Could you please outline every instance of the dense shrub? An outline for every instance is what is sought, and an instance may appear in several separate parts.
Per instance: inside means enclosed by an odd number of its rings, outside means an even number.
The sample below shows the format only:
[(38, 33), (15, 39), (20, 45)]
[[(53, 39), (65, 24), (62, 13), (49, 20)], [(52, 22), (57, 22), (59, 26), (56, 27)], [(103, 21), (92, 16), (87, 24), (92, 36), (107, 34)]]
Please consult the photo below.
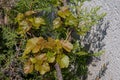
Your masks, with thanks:
[[(77, 80), (84, 79), (87, 77), (87, 73), (88, 69), (87, 66), (92, 57), (97, 55), (88, 51), (85, 47), (81, 45), (81, 38), (79, 37), (85, 36), (88, 31), (90, 31), (91, 27), (99, 22), (105, 15), (105, 13), (99, 14), (97, 14), (97, 11), (101, 8), (99, 7), (92, 8), (89, 12), (87, 9), (82, 7), (84, 3), (85, 0), (52, 0), (18, 0), (11, 9), (7, 10), (4, 7), (3, 9), (8, 20), (7, 24), (1, 25), (0, 29), (1, 31), (0, 35), (1, 40), (0, 38), (1, 43), (0, 48), (1, 53), (0, 58), (0, 67), (1, 65), (0, 79), (12, 79), (10, 80), (19, 79), (25, 79), (35, 80), (39, 79), (46, 80), (56, 80), (57, 78), (60, 80), (62, 76), (64, 80)], [(97, 53), (98, 55), (102, 53)]]

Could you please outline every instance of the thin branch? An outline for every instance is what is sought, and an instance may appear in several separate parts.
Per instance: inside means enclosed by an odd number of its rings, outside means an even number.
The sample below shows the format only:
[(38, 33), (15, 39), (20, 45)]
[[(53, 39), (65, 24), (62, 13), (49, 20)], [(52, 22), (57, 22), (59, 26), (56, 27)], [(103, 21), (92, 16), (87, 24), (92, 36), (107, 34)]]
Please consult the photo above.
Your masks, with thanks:
[(62, 75), (61, 70), (58, 63), (57, 62), (54, 66), (57, 72), (57, 76), (58, 80), (63, 80), (63, 79)]
[(66, 6), (67, 6), (67, 1), (65, 0), (63, 0), (63, 5)]
[(67, 34), (66, 41), (70, 41), (71, 34), (73, 30), (71, 30), (69, 31), (68, 29)]

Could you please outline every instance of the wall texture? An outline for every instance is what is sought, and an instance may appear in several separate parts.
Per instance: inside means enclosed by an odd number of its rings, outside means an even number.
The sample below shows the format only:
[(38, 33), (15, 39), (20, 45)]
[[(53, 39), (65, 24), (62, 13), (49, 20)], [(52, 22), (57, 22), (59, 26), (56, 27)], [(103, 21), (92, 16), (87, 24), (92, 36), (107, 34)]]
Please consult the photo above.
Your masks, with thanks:
[[(104, 40), (103, 40), (105, 44), (105, 46), (104, 47), (106, 52), (101, 57), (101, 61), (98, 62), (94, 61), (89, 67), (90, 75), (89, 73), (88, 80), (95, 80), (96, 76), (99, 75), (100, 75), (99, 72), (103, 66), (104, 67), (106, 66), (103, 64), (109, 62), (109, 66), (108, 64), (107, 69), (105, 72), (104, 76), (102, 76), (100, 80), (120, 80), (120, 0), (91, 0), (90, 2), (86, 2), (85, 5), (88, 7), (101, 6), (101, 11), (99, 12), (106, 12), (107, 14), (107, 15), (104, 20), (104, 22), (109, 22), (109, 28), (107, 29), (107, 33)], [(98, 80), (97, 78), (96, 80)]]

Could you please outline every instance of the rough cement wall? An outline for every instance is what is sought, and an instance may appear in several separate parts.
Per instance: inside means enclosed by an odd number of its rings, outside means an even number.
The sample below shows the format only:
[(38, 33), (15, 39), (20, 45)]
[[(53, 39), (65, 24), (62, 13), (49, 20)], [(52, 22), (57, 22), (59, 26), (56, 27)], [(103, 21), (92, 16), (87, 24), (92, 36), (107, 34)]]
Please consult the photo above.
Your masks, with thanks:
[(99, 71), (103, 65), (104, 63), (109, 62), (109, 66), (108, 64), (107, 69), (104, 76), (102, 76), (100, 80), (120, 80), (120, 0), (93, 0), (89, 2), (84, 3), (88, 6), (86, 7), (92, 6), (90, 7), (99, 6), (103, 7), (101, 9), (102, 12), (106, 12), (107, 14), (106, 18), (105, 16), (105, 21), (109, 21), (110, 25), (109, 23), (109, 28), (107, 30), (107, 35), (106, 35), (104, 40), (103, 40), (105, 44), (105, 48), (104, 46), (106, 52), (105, 53), (105, 54), (101, 56), (101, 61), (97, 62), (93, 62), (92, 64), (96, 64), (97, 65), (93, 67), (92, 65), (89, 66), (90, 74), (88, 77), (88, 80), (95, 80), (96, 76), (97, 74), (98, 76)]

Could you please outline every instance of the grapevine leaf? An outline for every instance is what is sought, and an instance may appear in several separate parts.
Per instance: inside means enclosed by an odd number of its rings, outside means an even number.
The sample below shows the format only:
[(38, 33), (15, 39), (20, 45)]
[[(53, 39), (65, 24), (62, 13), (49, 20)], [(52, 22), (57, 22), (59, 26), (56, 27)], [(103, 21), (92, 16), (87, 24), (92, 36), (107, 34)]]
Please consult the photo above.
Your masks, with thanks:
[(71, 12), (69, 10), (67, 6), (63, 6), (65, 7), (60, 7), (62, 8), (58, 11), (58, 15), (63, 18), (67, 18), (65, 17), (70, 16)]
[(29, 61), (25, 63), (24, 68), (24, 73), (26, 73), (27, 74), (32, 72), (33, 70), (33, 64)]
[(39, 71), (39, 67), (42, 65), (39, 64), (35, 64), (35, 70), (38, 71)]
[(39, 71), (41, 75), (44, 75), (45, 73), (50, 71), (50, 67), (48, 63), (46, 62), (45, 62), (40, 66), (39, 67)]
[(60, 40), (57, 39), (55, 40), (56, 44), (56, 49), (58, 50), (62, 49), (62, 45)]
[(26, 13), (25, 11), (25, 16), (29, 16), (35, 13), (35, 11), (27, 11)]
[(43, 18), (37, 17), (33, 19), (32, 25), (33, 25), (35, 29), (38, 29), (41, 25), (45, 25), (45, 22)]
[(17, 18), (16, 16), (15, 21), (19, 23), (20, 21), (24, 19), (24, 14), (20, 13), (18, 13)]
[(67, 68), (69, 65), (69, 57), (67, 55), (63, 54), (62, 55), (58, 55), (56, 60), (57, 62), (60, 66), (60, 68)]
[(24, 20), (20, 22), (19, 21), (19, 26), (17, 32), (20, 34), (24, 34), (31, 29), (32, 26), (25, 20)]
[(55, 60), (55, 56), (51, 57), (48, 57), (48, 61), (49, 63), (53, 63)]
[(38, 53), (40, 49), (41, 51), (44, 47), (45, 46), (41, 44), (44, 44), (45, 40), (41, 37), (37, 38), (39, 37), (35, 37), (33, 38), (32, 38), (27, 41), (26, 48), (24, 51), (23, 56), (25, 56), (25, 55), (30, 53), (32, 50), (32, 53)]
[(59, 28), (62, 24), (61, 18), (59, 17), (57, 18), (53, 21), (53, 27), (54, 29)]
[(35, 57), (37, 61), (35, 64), (35, 70), (39, 71), (40, 69), (40, 67), (44, 62), (45, 61), (47, 60), (46, 54), (41, 54), (39, 55), (38, 55)]
[(48, 41), (45, 46), (45, 48), (53, 49), (55, 46), (56, 45), (55, 40), (49, 37), (48, 36)]
[(38, 38), (36, 37), (31, 39), (30, 39), (27, 41), (26, 48), (24, 51), (23, 56), (25, 56), (25, 55), (30, 53), (32, 50), (33, 53), (37, 53), (40, 49), (41, 48), (39, 44), (37, 43), (40, 42), (40, 39), (42, 42), (43, 38), (42, 37)]
[(24, 51), (24, 55), (25, 55), (31, 52), (31, 51), (35, 46), (38, 41), (38, 38), (34, 38), (30, 39), (27, 41), (26, 48)]
[(62, 47), (68, 52), (72, 52), (71, 51), (73, 48), (73, 46), (69, 41), (61, 40)]
[(41, 47), (40, 45), (37, 45), (37, 42), (35, 46), (32, 50), (32, 53), (38, 53)]
[[(39, 50), (43, 49), (44, 46), (41, 44), (44, 44), (45, 40), (41, 37), (37, 38), (35, 38), (34, 37), (33, 42), (36, 42), (34, 43), (35, 45), (33, 49), (32, 48), (32, 53), (38, 53), (39, 51)], [(35, 40), (37, 41), (34, 41)]]
[(32, 63), (36, 63), (37, 61), (37, 59), (35, 58), (30, 58), (30, 60)]
[(49, 63), (53, 63), (55, 61), (55, 57), (56, 53), (50, 52), (48, 52), (47, 55), (47, 60)]
[(46, 54), (42, 54), (38, 55), (35, 57), (37, 61), (36, 63), (40, 65), (45, 61), (47, 60), (47, 58)]

